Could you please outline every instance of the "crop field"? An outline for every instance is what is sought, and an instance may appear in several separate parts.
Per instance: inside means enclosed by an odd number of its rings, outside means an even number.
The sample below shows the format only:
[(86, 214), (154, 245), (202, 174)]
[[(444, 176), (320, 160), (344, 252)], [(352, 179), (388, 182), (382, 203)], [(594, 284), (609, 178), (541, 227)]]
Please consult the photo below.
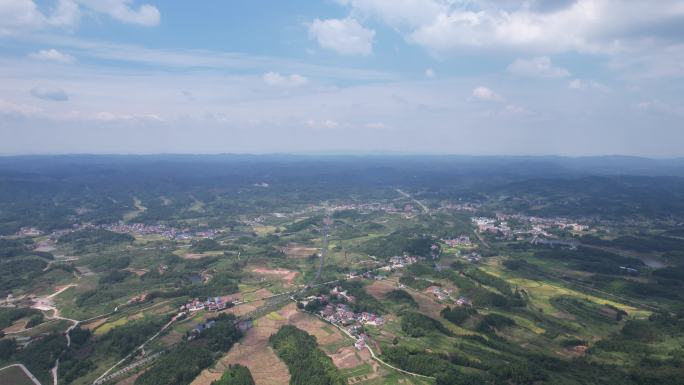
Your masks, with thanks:
[(18, 366), (11, 366), (0, 370), (0, 384), (13, 385), (36, 385), (30, 377)]

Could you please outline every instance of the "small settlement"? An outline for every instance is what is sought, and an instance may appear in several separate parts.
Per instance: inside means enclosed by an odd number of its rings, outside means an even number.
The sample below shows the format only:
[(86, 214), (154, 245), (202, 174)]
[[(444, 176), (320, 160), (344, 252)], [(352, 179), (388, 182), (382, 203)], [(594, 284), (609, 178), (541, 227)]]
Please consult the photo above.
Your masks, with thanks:
[[(384, 324), (384, 319), (380, 316), (376, 314), (368, 312), (355, 313), (348, 303), (353, 303), (355, 298), (339, 286), (336, 286), (330, 290), (329, 295), (325, 294), (321, 294), (314, 296), (310, 296), (300, 302), (300, 306), (306, 308), (311, 303), (316, 303), (323, 307), (316, 312), (325, 320), (341, 328), (343, 328), (352, 336), (356, 338), (355, 347), (360, 350), (365, 348), (368, 336), (363, 330), (363, 326), (367, 325), (380, 326)], [(341, 300), (340, 302), (330, 301), (333, 299)]]
[(187, 312), (192, 313), (198, 311), (204, 310), (211, 311), (219, 311), (233, 306), (234, 304), (232, 298), (228, 296), (222, 297), (208, 297), (205, 301), (196, 298), (184, 305), (181, 305), (180, 312)]

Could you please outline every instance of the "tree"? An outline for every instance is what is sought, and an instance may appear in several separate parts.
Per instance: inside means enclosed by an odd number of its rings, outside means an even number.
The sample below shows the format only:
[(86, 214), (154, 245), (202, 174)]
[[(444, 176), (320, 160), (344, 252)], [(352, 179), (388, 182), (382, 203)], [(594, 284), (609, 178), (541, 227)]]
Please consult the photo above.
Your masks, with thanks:
[(254, 385), (255, 383), (251, 373), (248, 368), (238, 364), (232, 365), (225, 371), (220, 379), (211, 383), (211, 385)]

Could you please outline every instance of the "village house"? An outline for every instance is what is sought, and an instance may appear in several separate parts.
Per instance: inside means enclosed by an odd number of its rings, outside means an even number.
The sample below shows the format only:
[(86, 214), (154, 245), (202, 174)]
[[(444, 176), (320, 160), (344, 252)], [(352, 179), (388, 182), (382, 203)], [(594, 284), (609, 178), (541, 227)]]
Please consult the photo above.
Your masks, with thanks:
[(471, 246), (472, 244), (469, 236), (467, 235), (460, 235), (460, 236), (450, 239), (443, 239), (441, 240), (447, 244), (447, 245), (451, 247), (462, 246)]
[(217, 311), (223, 310), (233, 305), (233, 302), (225, 298), (219, 297), (210, 297), (203, 301), (202, 301), (197, 298), (184, 305), (181, 306), (180, 309), (182, 311), (194, 312), (202, 310)]
[(195, 325), (188, 336), (188, 341), (190, 341), (200, 336), (202, 332), (203, 332), (207, 329), (209, 329), (215, 325), (215, 321), (211, 320), (206, 323), (203, 324), (199, 324)]
[(346, 290), (343, 291), (341, 287), (337, 286), (330, 291), (330, 294), (344, 299), (349, 302), (354, 302), (355, 298), (351, 295), (348, 294)]
[(456, 302), (456, 305), (459, 306), (463, 307), (464, 306), (472, 306), (472, 301), (464, 297), (459, 297)]
[(437, 286), (432, 286), (428, 288), (428, 291), (434, 295), (438, 299), (442, 301), (450, 299), (450, 294), (452, 291), (451, 289), (447, 289)]

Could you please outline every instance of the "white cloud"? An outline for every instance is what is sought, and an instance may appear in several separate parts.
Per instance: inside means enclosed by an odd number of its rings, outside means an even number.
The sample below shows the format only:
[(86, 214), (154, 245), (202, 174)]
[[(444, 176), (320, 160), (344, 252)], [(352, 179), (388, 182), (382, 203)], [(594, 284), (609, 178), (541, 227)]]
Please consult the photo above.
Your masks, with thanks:
[(447, 4), (443, 1), (423, 0), (394, 0), (390, 1), (382, 0), (338, 0), (340, 4), (351, 6), (353, 10), (362, 15), (377, 16), (389, 24), (396, 26), (403, 26), (413, 28), (430, 23), (434, 20), (436, 16), (448, 10)]
[(144, 121), (155, 122), (161, 122), (164, 120), (156, 114), (121, 114), (113, 113), (106, 111), (102, 111), (89, 116), (83, 117), (87, 120), (92, 120), (100, 122), (109, 123), (126, 122), (135, 121), (139, 121), (146, 122)]
[(47, 28), (51, 26), (71, 26), (77, 23), (79, 17), (78, 6), (71, 0), (58, 0), (57, 7), (50, 15), (42, 13), (36, 3), (32, 0), (3, 0), (0, 4), (0, 35), (9, 35), (26, 31), (37, 30)]
[(499, 94), (488, 88), (483, 86), (475, 87), (472, 92), (472, 96), (476, 99), (481, 101), (492, 102), (502, 102), (505, 100)]
[(523, 107), (516, 105), (515, 105), (510, 104), (505, 106), (504, 111), (505, 113), (513, 115), (524, 115), (528, 113), (526, 109)]
[(531, 52), (613, 52), (632, 49), (631, 41), (645, 36), (666, 41), (675, 30), (661, 27), (665, 21), (674, 26), (684, 22), (684, 8), (680, 0), (661, 0), (656, 7), (651, 1), (641, 0), (626, 1), (616, 0), (587, 0), (565, 1), (553, 7), (544, 6), (540, 1), (505, 2), (486, 0), (400, 0), (394, 1), (372, 0), (337, 0), (352, 8), (352, 14), (378, 18), (402, 33), (407, 41), (418, 44), (433, 52), (445, 52), (467, 49), (507, 49)]
[(324, 129), (334, 129), (339, 127), (340, 123), (334, 120), (328, 119), (318, 120), (312, 119), (310, 119), (306, 121), (306, 125), (310, 128), (319, 129), (323, 128)]
[(53, 61), (63, 63), (71, 63), (75, 61), (75, 58), (72, 56), (61, 52), (55, 49), (48, 49), (46, 50), (40, 50), (37, 52), (29, 54), (28, 56), (33, 59), (40, 60)]
[(528, 60), (524, 59), (517, 59), (506, 68), (508, 72), (514, 75), (522, 77), (545, 78), (555, 78), (566, 77), (570, 75), (569, 71), (563, 68), (553, 66), (551, 60), (548, 56), (543, 56), (539, 57), (535, 57)]
[(160, 22), (160, 12), (156, 7), (148, 4), (142, 4), (136, 9), (131, 6), (132, 0), (76, 0), (90, 10), (108, 15), (114, 19), (125, 23), (136, 24), (144, 26), (157, 26)]
[(143, 4), (136, 8), (132, 6), (132, 0), (58, 0), (56, 7), (49, 13), (42, 11), (34, 0), (2, 0), (0, 4), (0, 35), (11, 35), (31, 31), (43, 30), (56, 27), (69, 28), (75, 27), (83, 15), (89, 15), (105, 14), (121, 22), (149, 26), (159, 25), (160, 15), (158, 8), (148, 4)]
[(16, 103), (0, 99), (0, 114), (5, 115), (10, 115), (28, 117), (34, 117), (38, 116), (42, 113), (42, 109), (38, 107), (30, 105)]
[(610, 88), (603, 84), (596, 81), (592, 80), (572, 79), (568, 84), (569, 88), (575, 90), (597, 90), (603, 92), (610, 92)]
[(301, 75), (295, 73), (288, 76), (275, 72), (268, 72), (263, 75), (263, 79), (265, 83), (272, 86), (287, 87), (296, 87), (304, 85), (308, 83), (308, 79)]
[(425, 76), (428, 78), (434, 78), (436, 75), (435, 71), (433, 69), (429, 68), (428, 67), (425, 71)]
[(176, 69), (183, 68), (193, 70), (200, 68), (207, 68), (223, 70), (232, 69), (243, 71), (261, 71), (268, 72), (274, 68), (293, 73), (305, 73), (312, 77), (334, 79), (370, 80), (396, 80), (400, 77), (395, 73), (370, 69), (360, 68), (341, 67), (332, 65), (318, 65), (303, 61), (274, 56), (264, 56), (240, 53), (211, 50), (193, 49), (160, 49), (150, 48), (129, 44), (114, 43), (110, 41), (85, 39), (66, 36), (49, 37), (50, 44), (60, 48), (65, 48), (80, 58), (91, 58), (109, 60), (124, 63), (150, 65)]
[(67, 101), (69, 98), (68, 94), (60, 88), (35, 87), (31, 91), (31, 95), (37, 98), (45, 100), (54, 101)]
[(343, 55), (368, 55), (372, 53), (375, 31), (364, 27), (356, 20), (352, 18), (347, 18), (343, 19), (329, 19), (325, 20), (315, 19), (312, 23), (308, 24), (309, 36), (317, 41), (319, 45), (323, 48), (329, 49)]

